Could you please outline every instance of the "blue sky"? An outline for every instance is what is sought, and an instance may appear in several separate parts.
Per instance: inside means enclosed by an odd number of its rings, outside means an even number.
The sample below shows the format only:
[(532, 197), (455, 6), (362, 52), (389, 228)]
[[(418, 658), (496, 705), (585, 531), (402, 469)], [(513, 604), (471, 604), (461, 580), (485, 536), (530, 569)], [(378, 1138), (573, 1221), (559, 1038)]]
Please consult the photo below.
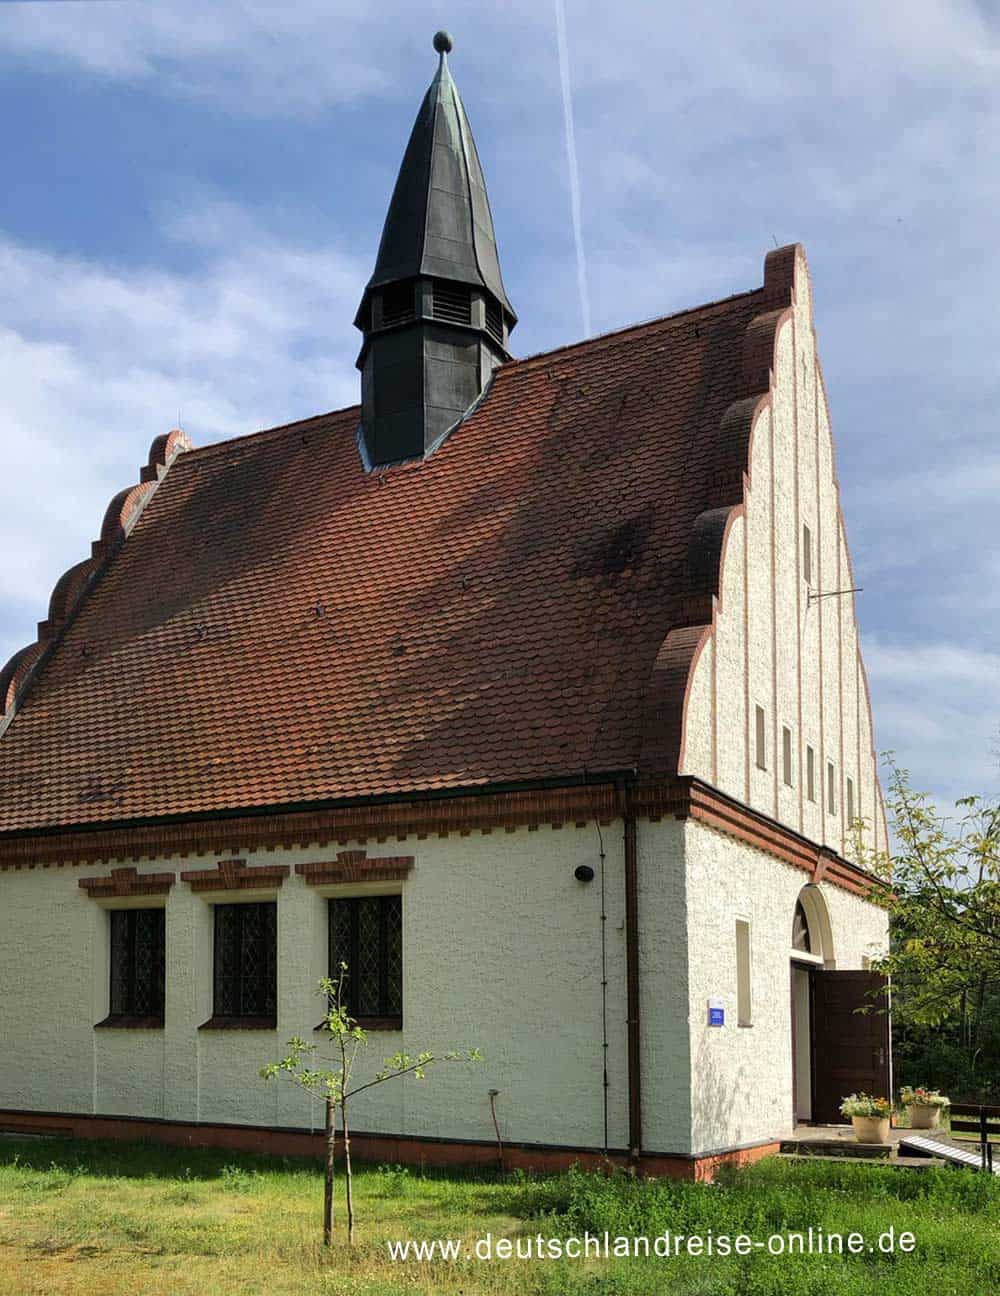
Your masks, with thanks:
[[(451, 60), (486, 170), (508, 292), (520, 316), (513, 349), (523, 355), (581, 337), (553, 0), (504, 3), (212, 3), (41, 0), (0, 4), (0, 118), (5, 178), (0, 194), (0, 526), (0, 660), (32, 638), (56, 577), (87, 553), (110, 496), (135, 478), (153, 437), (180, 421), (198, 445), (356, 401), (354, 310), (373, 261), (386, 205), (412, 119), (435, 66), (431, 34), (446, 25), (456, 40)], [(913, 0), (908, 5), (715, 3), (565, 0), (592, 325), (600, 332), (758, 285), (768, 247), (803, 241), (814, 277), (818, 331), (838, 450), (838, 464), (881, 749), (892, 748), (918, 784), (945, 801), (969, 791), (998, 792), (1000, 552), (994, 537), (1000, 486), (1000, 271), (996, 257), (1000, 171), (1000, 14), (994, 5)]]

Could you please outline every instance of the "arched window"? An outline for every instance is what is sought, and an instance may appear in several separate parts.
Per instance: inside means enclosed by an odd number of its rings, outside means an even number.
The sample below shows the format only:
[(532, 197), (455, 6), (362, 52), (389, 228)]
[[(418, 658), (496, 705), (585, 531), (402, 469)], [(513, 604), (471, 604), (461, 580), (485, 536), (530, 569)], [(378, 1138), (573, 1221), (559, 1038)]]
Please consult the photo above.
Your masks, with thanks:
[(812, 952), (809, 924), (806, 913), (801, 901), (797, 901), (794, 912), (792, 938), (792, 949), (807, 953)]

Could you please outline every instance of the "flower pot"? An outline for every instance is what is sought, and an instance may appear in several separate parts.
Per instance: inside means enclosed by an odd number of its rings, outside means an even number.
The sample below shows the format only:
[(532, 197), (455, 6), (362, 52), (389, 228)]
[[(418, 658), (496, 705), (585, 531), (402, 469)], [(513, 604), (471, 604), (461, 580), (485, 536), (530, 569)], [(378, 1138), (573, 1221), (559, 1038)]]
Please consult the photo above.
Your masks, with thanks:
[(936, 1105), (928, 1105), (916, 1103), (907, 1105), (910, 1127), (914, 1129), (932, 1129), (939, 1127), (941, 1116), (941, 1107)]
[(889, 1140), (890, 1121), (888, 1116), (883, 1117), (873, 1116), (852, 1116), (852, 1123), (858, 1141), (862, 1143), (881, 1144), (887, 1144)]

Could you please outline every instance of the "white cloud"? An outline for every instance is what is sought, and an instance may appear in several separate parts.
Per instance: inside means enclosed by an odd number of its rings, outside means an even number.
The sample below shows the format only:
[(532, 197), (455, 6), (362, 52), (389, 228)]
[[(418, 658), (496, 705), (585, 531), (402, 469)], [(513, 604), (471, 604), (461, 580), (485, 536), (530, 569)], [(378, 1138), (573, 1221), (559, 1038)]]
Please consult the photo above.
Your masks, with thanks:
[(345, 22), (326, 4), (307, 2), (203, 5), (199, 0), (176, 0), (167, 4), (78, 3), (55, 0), (50, 3), (5, 5), (0, 31), (0, 44), (20, 56), (49, 56), (75, 65), (90, 74), (133, 83), (156, 81), (178, 94), (219, 99), (252, 114), (282, 103), (287, 111), (311, 111), (321, 104), (343, 102), (385, 89), (391, 72), (384, 61), (365, 56), (365, 47), (380, 26), (379, 11), (356, 12)]
[(872, 693), (879, 748), (894, 751), (898, 761), (910, 769), (914, 787), (934, 793), (939, 800), (951, 801), (968, 794), (996, 795), (1000, 790), (1000, 772), (995, 751), (1000, 733), (1000, 654), (947, 642), (892, 642), (873, 636), (865, 641), (865, 657)]
[(29, 637), (33, 621), (44, 618), (46, 598), (60, 572), (87, 554), (111, 495), (136, 479), (153, 437), (180, 422), (198, 444), (355, 403), (358, 397), (350, 326), (331, 329), (329, 320), (351, 321), (367, 271), (337, 251), (285, 245), (258, 230), (245, 212), (222, 204), (173, 227), (178, 240), (201, 228), (202, 263), (187, 275), (153, 269), (125, 270), (42, 252), (0, 238), (0, 317), (9, 325), (0, 332), (0, 409), (5, 471), (0, 477), (0, 548), (17, 559), (0, 566), (0, 602), (9, 608), (0, 625), (11, 651)]
[(530, 61), (537, 26), (550, 27), (551, 15), (520, 0), (509, 0), (501, 10), (484, 9), (479, 0), (430, 0), (418, 10), (404, 0), (385, 0), (377, 5), (338, 6), (323, 0), (227, 0), (206, 6), (201, 0), (166, 0), (152, 4), (50, 2), (2, 5), (0, 46), (21, 57), (53, 59), (99, 78), (153, 86), (158, 92), (224, 103), (229, 110), (253, 116), (312, 114), (324, 108), (374, 96), (392, 96), (408, 85), (421, 64), (433, 68), (431, 37), (436, 26), (455, 23), (460, 43), (471, 49), (475, 41), (488, 59), (497, 46), (496, 32), (521, 32), (523, 57)]

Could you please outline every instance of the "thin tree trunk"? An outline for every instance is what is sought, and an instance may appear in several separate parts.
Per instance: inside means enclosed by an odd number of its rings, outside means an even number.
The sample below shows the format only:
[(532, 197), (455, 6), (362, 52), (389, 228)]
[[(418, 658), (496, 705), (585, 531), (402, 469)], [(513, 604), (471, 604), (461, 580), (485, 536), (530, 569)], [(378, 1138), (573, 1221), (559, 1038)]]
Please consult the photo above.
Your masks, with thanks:
[(341, 1106), (343, 1129), (345, 1165), (346, 1198), (348, 1222), (348, 1238), (350, 1247), (354, 1245), (354, 1220), (351, 1161), (349, 1130), (346, 1109), (346, 1102), (342, 1101)]
[(327, 1097), (325, 1107), (325, 1134), (326, 1140), (325, 1159), (323, 1236), (324, 1246), (332, 1246), (334, 1215), (335, 1128), (335, 1105), (332, 1099)]
[(985, 994), (987, 978), (985, 973), (981, 973), (978, 982), (972, 1027), (972, 1033), (971, 1044), (973, 1049), (977, 1048), (980, 1042)]

